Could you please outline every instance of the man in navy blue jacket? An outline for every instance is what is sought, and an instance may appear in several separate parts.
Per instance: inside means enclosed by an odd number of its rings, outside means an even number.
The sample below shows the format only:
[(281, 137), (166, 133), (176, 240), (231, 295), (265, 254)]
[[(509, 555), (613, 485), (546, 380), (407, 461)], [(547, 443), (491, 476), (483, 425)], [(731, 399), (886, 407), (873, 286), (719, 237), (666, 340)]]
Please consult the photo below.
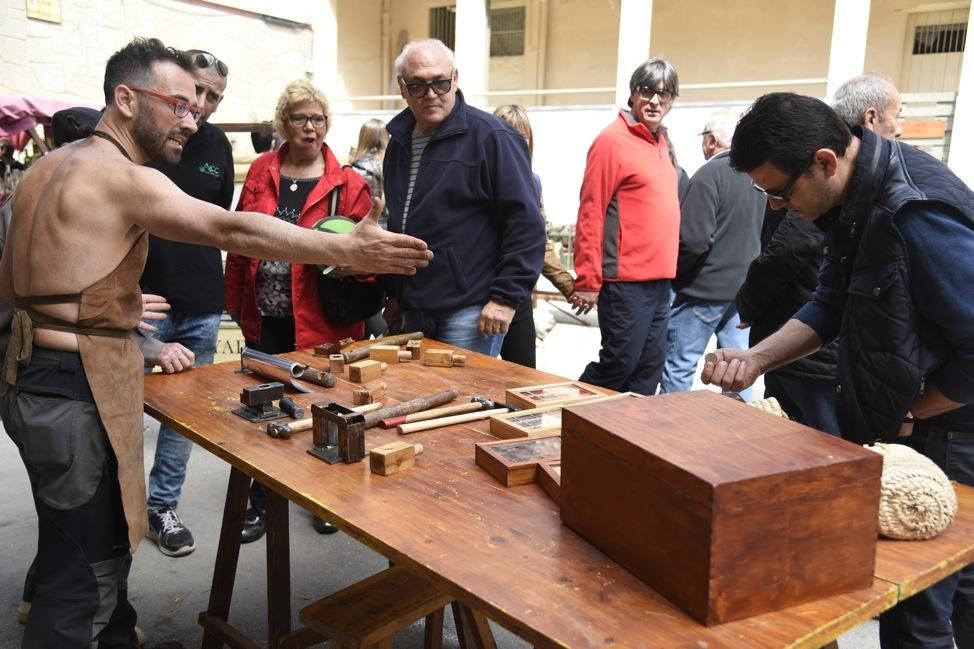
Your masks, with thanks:
[(451, 50), (437, 39), (407, 43), (396, 61), (400, 91), (408, 106), (386, 126), (391, 136), (384, 162), (384, 186), (389, 214), (388, 230), (423, 238), (436, 255), (430, 265), (411, 277), (386, 277), (390, 297), (385, 310), (388, 322), (462, 348), (497, 356), (516, 308), (528, 299), (542, 267), (546, 237), (525, 138), (497, 117), (467, 105), (457, 86), (458, 75)]
[[(860, 443), (881, 439), (906, 443), (928, 456), (953, 480), (974, 486), (974, 325), (974, 264), (974, 193), (942, 163), (927, 154), (857, 126), (852, 131), (820, 100), (779, 92), (759, 99), (738, 125), (732, 142), (731, 166), (748, 174), (775, 210), (783, 207), (826, 230), (828, 251), (813, 298), (776, 332), (749, 350), (718, 350), (716, 363), (706, 363), (702, 380), (736, 391), (754, 382), (758, 375), (805, 356), (838, 336), (837, 403), (842, 436)], [(884, 613), (880, 619), (880, 642), (884, 649), (974, 647), (974, 566), (968, 566)]]

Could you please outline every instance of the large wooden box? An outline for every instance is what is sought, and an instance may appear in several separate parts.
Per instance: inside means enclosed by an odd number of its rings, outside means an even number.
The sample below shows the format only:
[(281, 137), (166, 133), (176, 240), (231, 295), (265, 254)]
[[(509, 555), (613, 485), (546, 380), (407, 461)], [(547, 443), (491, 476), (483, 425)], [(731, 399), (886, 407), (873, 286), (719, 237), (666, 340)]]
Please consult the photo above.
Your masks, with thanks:
[(561, 515), (563, 522), (700, 622), (713, 625), (871, 586), (873, 578), (882, 457), (872, 451), (708, 391), (566, 406), (562, 414)]

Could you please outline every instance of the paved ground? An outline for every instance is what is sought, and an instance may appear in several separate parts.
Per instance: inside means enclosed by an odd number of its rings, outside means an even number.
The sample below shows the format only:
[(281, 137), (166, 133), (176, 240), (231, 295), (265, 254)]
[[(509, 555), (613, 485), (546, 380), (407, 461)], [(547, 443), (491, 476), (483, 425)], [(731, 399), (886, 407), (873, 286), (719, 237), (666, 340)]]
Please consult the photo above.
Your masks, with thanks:
[[(175, 639), (188, 647), (199, 646), (201, 633), (196, 623), (197, 614), (206, 606), (228, 476), (228, 466), (200, 448), (192, 454), (180, 512), (197, 537), (197, 550), (191, 555), (176, 559), (163, 556), (151, 542), (144, 541), (136, 555), (130, 582), (130, 593), (150, 648)], [(19, 648), (22, 629), (13, 615), (21, 596), (22, 577), (33, 555), (36, 538), (36, 522), (25, 473), (12, 442), (4, 435), (0, 435), (0, 492), (3, 496), (0, 520), (0, 649)], [(387, 566), (383, 558), (343, 534), (321, 536), (312, 531), (310, 514), (291, 505), (292, 605), (296, 621), (297, 611), (310, 602), (380, 570)], [(263, 541), (242, 547), (231, 620), (252, 638), (266, 637), (266, 620), (263, 593), (265, 578), (264, 545)], [(575, 379), (587, 361), (598, 354), (598, 329), (559, 325), (549, 333), (538, 350), (539, 369)], [(874, 649), (878, 647), (876, 623), (871, 621), (839, 640), (841, 649)], [(422, 646), (421, 624), (396, 636), (396, 649), (417, 649)], [(508, 649), (528, 647), (526, 643), (496, 627), (499, 648)], [(157, 430), (154, 421), (146, 438), (146, 456), (152, 458)], [(449, 614), (447, 647), (457, 647)]]

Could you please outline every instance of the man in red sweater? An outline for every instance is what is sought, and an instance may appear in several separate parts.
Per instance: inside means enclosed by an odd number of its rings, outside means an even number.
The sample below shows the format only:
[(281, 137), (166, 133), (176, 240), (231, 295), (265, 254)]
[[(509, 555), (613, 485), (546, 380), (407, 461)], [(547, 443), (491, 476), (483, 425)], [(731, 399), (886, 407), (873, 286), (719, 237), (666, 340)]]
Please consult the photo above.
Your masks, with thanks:
[(630, 78), (629, 110), (620, 110), (618, 118), (597, 136), (588, 153), (586, 169), (582, 184), (575, 239), (576, 305), (584, 312), (597, 305), (602, 339), (599, 360), (588, 365), (579, 380), (613, 389), (650, 395), (656, 393), (665, 357), (666, 332), (670, 306), (670, 282), (675, 276), (678, 252), (680, 215), (677, 176), (670, 159), (665, 129), (660, 123), (671, 108), (679, 89), (678, 74), (666, 59), (652, 58), (640, 65)]

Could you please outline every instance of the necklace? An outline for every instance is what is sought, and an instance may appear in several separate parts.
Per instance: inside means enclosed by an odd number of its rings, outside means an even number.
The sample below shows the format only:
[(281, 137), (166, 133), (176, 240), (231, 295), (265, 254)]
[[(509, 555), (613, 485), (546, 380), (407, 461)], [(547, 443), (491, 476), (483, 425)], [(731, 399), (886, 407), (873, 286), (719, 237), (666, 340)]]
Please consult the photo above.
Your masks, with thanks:
[(299, 187), (298, 183), (299, 181), (303, 182), (308, 181), (308, 182), (320, 180), (320, 176), (312, 178), (298, 178), (287, 176), (282, 174), (281, 176), (282, 180), (287, 180), (291, 182), (288, 188), (292, 192), (296, 192)]

